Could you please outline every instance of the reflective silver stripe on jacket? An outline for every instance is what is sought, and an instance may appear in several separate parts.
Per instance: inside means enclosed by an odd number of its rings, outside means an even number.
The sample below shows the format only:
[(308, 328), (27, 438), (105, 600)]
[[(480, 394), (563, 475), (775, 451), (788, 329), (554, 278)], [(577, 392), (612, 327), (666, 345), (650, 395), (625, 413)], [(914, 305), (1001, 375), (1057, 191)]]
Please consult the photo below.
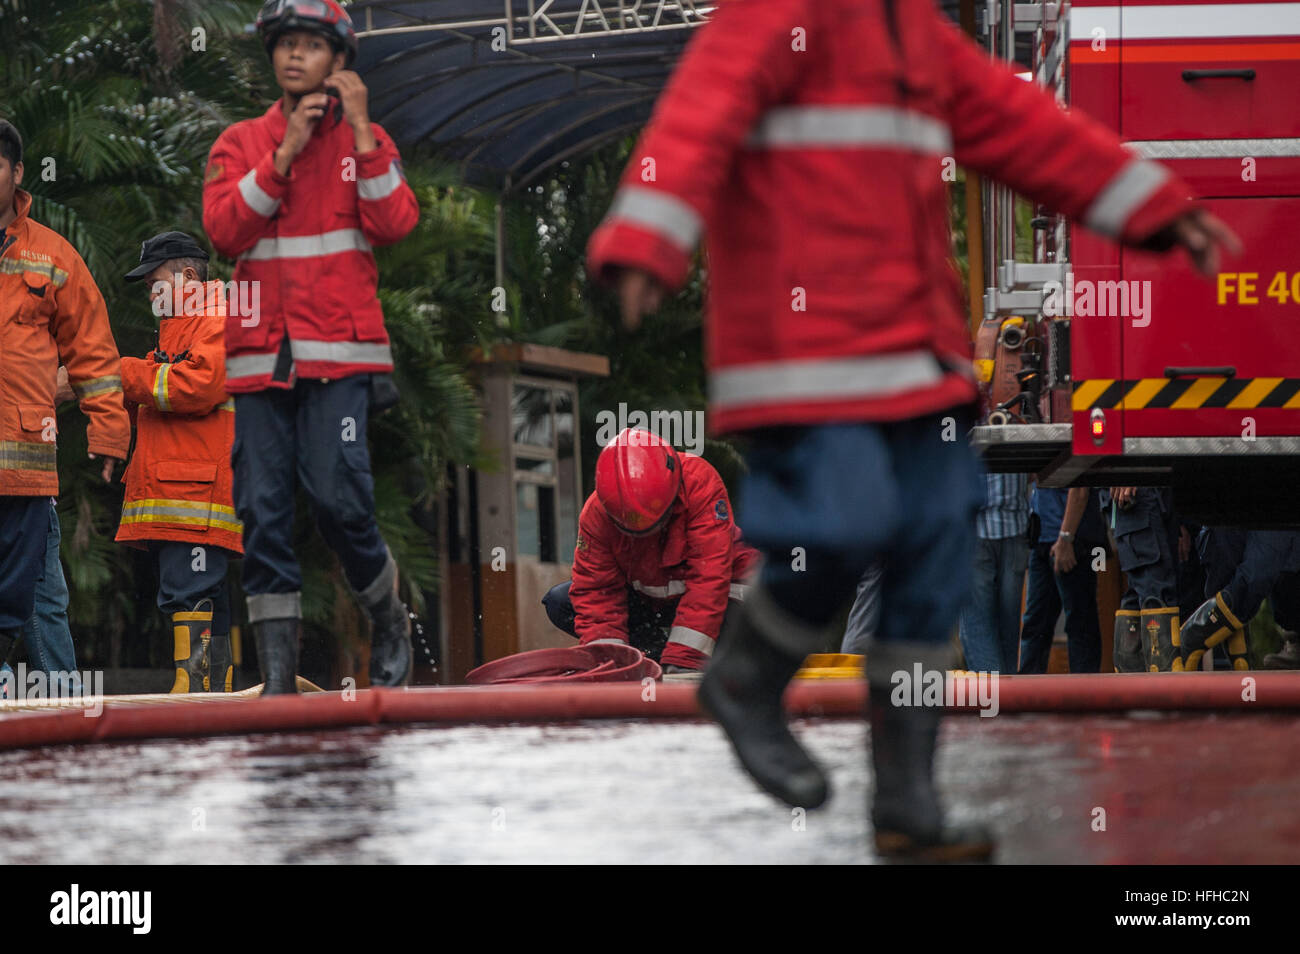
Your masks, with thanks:
[(1125, 223), (1159, 188), (1169, 178), (1170, 172), (1159, 164), (1142, 159), (1135, 159), (1123, 167), (1103, 188), (1084, 214), (1083, 221), (1087, 227), (1107, 237), (1118, 237), (1123, 231)]
[(812, 359), (767, 362), (715, 369), (710, 376), (710, 403), (717, 409), (809, 400), (826, 401), (881, 398), (937, 384), (944, 378), (944, 370), (931, 352), (920, 350), (864, 357)]
[(343, 364), (393, 364), (390, 344), (338, 341), (320, 341), (291, 339), (290, 346), (295, 361), (312, 362), (329, 362)]
[(1277, 138), (1272, 139), (1222, 139), (1143, 141), (1134, 141), (1124, 144), (1127, 148), (1146, 158), (1153, 159), (1191, 159), (1214, 158), (1269, 157), (1300, 157), (1300, 138)]
[(351, 251), (370, 252), (372, 248), (359, 229), (341, 229), (316, 235), (267, 238), (260, 240), (252, 249), (240, 256), (240, 260), (255, 261), (317, 257)]
[(362, 178), (358, 180), (358, 194), (361, 199), (372, 201), (381, 200), (389, 196), (401, 186), (403, 179), (397, 167), (396, 162), (392, 162), (385, 173), (379, 176), (370, 178)]
[(238, 183), (239, 192), (247, 205), (255, 212), (264, 217), (269, 217), (277, 210), (281, 200), (273, 198), (258, 185), (256, 179), (256, 170), (250, 170)]
[(684, 252), (690, 253), (697, 243), (702, 230), (702, 219), (692, 207), (677, 197), (660, 191), (638, 186), (625, 186), (619, 189), (607, 215), (607, 221), (630, 224), (657, 233)]
[(172, 411), (172, 406), (170, 401), (168, 384), (169, 380), (169, 373), (171, 365), (165, 363), (160, 365), (156, 373), (153, 390), (153, 394), (157, 407), (163, 411)]
[(121, 514), (121, 523), (126, 524), (149, 523), (155, 522), (209, 525), (242, 533), (242, 524), (236, 517), (233, 509), (222, 505), (183, 501), (150, 499), (125, 504)]
[(0, 441), (0, 470), (33, 470), (54, 471), (57, 467), (57, 446), (52, 442)]
[(712, 655), (715, 645), (715, 640), (705, 634), (685, 626), (674, 625), (670, 630), (668, 644), (676, 643), (696, 650), (707, 655)]
[(686, 592), (686, 585), (684, 581), (678, 580), (670, 580), (666, 586), (647, 585), (635, 580), (630, 584), (634, 590), (647, 596), (662, 599), (666, 599), (682, 595)]
[(732, 583), (730, 586), (729, 599), (743, 601), (747, 591), (747, 585)]
[(277, 355), (273, 352), (269, 353), (244, 355), (226, 358), (226, 376), (228, 380), (234, 380), (274, 373)]
[(122, 391), (122, 385), (120, 375), (108, 375), (77, 382), (70, 382), (71, 389), (76, 397), (80, 399), (102, 393), (109, 392)]
[(891, 106), (805, 105), (774, 108), (762, 116), (746, 143), (752, 147), (897, 147), (924, 153), (946, 154), (952, 150), (951, 133), (946, 123), (928, 115)]

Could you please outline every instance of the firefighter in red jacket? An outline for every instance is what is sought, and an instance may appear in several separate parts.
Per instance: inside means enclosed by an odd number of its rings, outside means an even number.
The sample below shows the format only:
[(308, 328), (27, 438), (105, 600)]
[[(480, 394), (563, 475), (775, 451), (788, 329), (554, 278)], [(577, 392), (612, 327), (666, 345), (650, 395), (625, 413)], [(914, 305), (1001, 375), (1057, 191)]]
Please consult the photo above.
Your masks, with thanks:
[(204, 196), (204, 226), (219, 253), (238, 258), (234, 277), (240, 300), (228, 302), (226, 378), (236, 406), (236, 433), (233, 453), (235, 506), (245, 527), (243, 585), (267, 694), (295, 692), (301, 604), (301, 575), (292, 540), (295, 488), (299, 481), (311, 499), (324, 540), (337, 553), (350, 586), (372, 620), (370, 684), (398, 686), (409, 679), (412, 657), (409, 614), (397, 594), (397, 568), (377, 527), (366, 432), (372, 394), (383, 395), (393, 363), (377, 290), (377, 270), (371, 248), (403, 239), (418, 221), (418, 205), (402, 174), (398, 152), (385, 131), (369, 121), (366, 86), (348, 67), (358, 47), (351, 20), (335, 0), (270, 0), (256, 22), (284, 95), (262, 117), (238, 123), (221, 134), (210, 153)]
[(706, 329), (712, 429), (751, 432), (740, 516), (748, 538), (765, 556), (758, 583), (729, 623), (700, 689), (701, 703), (722, 723), (746, 769), (765, 789), (794, 805), (814, 808), (829, 797), (827, 778), (788, 731), (780, 705), (781, 693), (806, 653), (815, 651), (871, 561), (885, 560), (880, 628), (868, 655), (869, 714), (876, 785), (872, 810), (878, 852), (938, 859), (989, 856), (988, 832), (946, 825), (931, 771), (941, 709), (908, 705), (914, 694), (897, 692), (899, 674), (947, 669), (951, 633), (970, 581), (975, 512), (982, 498), (979, 468), (963, 432), (975, 397), (969, 336), (956, 273), (950, 266), (944, 159), (951, 157), (1125, 244), (1160, 250), (1185, 245), (1203, 271), (1215, 270), (1219, 244), (1236, 242), (1226, 227), (1185, 200), (1189, 190), (1163, 167), (1130, 154), (1100, 125), (1068, 112), (961, 36), (928, 0), (737, 0), (723, 4), (693, 38), (640, 141), (610, 211), (589, 245), (591, 274), (616, 284), (628, 328), (684, 281), (696, 241), (708, 232), (711, 311)]
[(224, 289), (220, 282), (207, 282), (208, 253), (184, 232), (165, 232), (143, 243), (140, 265), (125, 276), (128, 281), (146, 280), (154, 314), (160, 318), (158, 346), (147, 358), (123, 357), (122, 378), (126, 401), (137, 405), (135, 449), (124, 476), (126, 491), (117, 541), (148, 548), (155, 558), (159, 577), (158, 606), (169, 618), (174, 642), (175, 678), (171, 693), (232, 691), (233, 673), (227, 569), (230, 557), (242, 554), (242, 527), (233, 508), (230, 450), (234, 435), (233, 404), (225, 390)]
[(571, 581), (554, 587), (542, 600), (553, 623), (585, 644), (611, 641), (631, 644), (662, 663), (666, 673), (702, 670), (713, 652), (728, 606), (743, 599), (747, 574), (756, 567), (758, 552), (741, 541), (725, 486), (716, 470), (699, 456), (681, 453), (649, 431), (626, 429), (600, 453), (596, 468), (596, 489), (582, 509)]

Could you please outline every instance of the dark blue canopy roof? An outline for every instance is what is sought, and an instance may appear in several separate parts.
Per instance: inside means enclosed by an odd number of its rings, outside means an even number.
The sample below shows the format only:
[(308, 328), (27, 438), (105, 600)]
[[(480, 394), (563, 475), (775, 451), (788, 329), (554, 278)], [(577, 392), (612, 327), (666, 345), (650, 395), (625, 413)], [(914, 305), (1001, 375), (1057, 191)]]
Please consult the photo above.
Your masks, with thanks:
[[(706, 16), (713, 4), (688, 0), (638, 0), (639, 21), (632, 21), (634, 0), (623, 0), (625, 30), (616, 32), (620, 14), (619, 0), (361, 0), (348, 8), (361, 37), (357, 68), (367, 78), (372, 115), (403, 148), (426, 147), (445, 159), (460, 163), (468, 180), (510, 191), (530, 186), (552, 166), (636, 130), (644, 122), (693, 29), (684, 26)], [(942, 0), (946, 11), (955, 18), (958, 0)]]

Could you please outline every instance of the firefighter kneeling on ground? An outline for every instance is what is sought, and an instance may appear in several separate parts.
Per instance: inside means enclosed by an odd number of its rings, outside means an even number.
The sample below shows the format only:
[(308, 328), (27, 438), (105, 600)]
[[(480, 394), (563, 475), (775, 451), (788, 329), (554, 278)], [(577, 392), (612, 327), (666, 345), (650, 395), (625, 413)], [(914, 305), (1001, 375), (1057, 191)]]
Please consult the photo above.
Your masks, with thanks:
[(725, 486), (715, 468), (698, 456), (676, 452), (671, 445), (647, 431), (625, 429), (601, 452), (596, 465), (596, 489), (581, 511), (572, 580), (552, 588), (542, 600), (553, 623), (585, 644), (600, 642), (627, 642), (661, 662), (667, 674), (702, 670), (712, 653), (730, 603), (743, 598), (743, 579), (757, 564), (758, 552), (741, 541)]
[(1203, 655), (1223, 643), (1234, 670), (1249, 670), (1248, 624), (1269, 597), (1277, 624), (1288, 634), (1282, 651), (1265, 657), (1265, 669), (1300, 668), (1300, 658), (1296, 657), (1294, 633), (1300, 626), (1300, 532), (1206, 527), (1196, 541), (1206, 572), (1206, 600), (1188, 619), (1181, 629), (1180, 642), (1183, 669), (1190, 672), (1199, 668)]
[(143, 243), (140, 265), (126, 275), (127, 281), (147, 280), (152, 308), (160, 320), (157, 350), (145, 358), (122, 358), (122, 379), (126, 402), (136, 404), (136, 447), (125, 474), (126, 492), (117, 541), (147, 547), (156, 560), (159, 578), (158, 606), (169, 618), (174, 641), (175, 678), (171, 693), (232, 691), (233, 665), (226, 572), (230, 556), (242, 554), (242, 527), (233, 507), (230, 455), (234, 434), (233, 403), (225, 389), (225, 313), (223, 284), (206, 281), (208, 255), (189, 234), (167, 231)]

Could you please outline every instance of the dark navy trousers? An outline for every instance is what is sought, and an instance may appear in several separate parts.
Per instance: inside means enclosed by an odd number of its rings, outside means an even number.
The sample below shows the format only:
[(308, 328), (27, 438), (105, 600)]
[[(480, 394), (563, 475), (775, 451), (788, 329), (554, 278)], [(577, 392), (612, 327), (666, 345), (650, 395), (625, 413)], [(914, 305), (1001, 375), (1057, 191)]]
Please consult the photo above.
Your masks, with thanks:
[(292, 389), (272, 389), (235, 395), (236, 433), (232, 454), (235, 509), (244, 526), (243, 588), (248, 598), (250, 620), (299, 616), (302, 579), (293, 539), (295, 489), (300, 483), (311, 502), (322, 537), (339, 558), (350, 586), (359, 593), (378, 578), (390, 558), (375, 517), (374, 489), (367, 444), (370, 375), (357, 375), (333, 381), (299, 379)]
[(965, 407), (902, 421), (773, 428), (752, 432), (740, 494), (739, 521), (747, 541), (765, 554), (760, 585), (780, 608), (813, 627), (827, 626), (854, 597), (863, 574), (875, 560), (883, 566), (878, 640), (942, 645), (951, 638), (971, 582), (975, 534), (975, 516), (986, 495), (982, 469), (967, 440), (972, 416)]
[(0, 632), (10, 632), (12, 636), (26, 624), (34, 609), (37, 582), (44, 569), (49, 524), (50, 500), (48, 496), (0, 496)]

